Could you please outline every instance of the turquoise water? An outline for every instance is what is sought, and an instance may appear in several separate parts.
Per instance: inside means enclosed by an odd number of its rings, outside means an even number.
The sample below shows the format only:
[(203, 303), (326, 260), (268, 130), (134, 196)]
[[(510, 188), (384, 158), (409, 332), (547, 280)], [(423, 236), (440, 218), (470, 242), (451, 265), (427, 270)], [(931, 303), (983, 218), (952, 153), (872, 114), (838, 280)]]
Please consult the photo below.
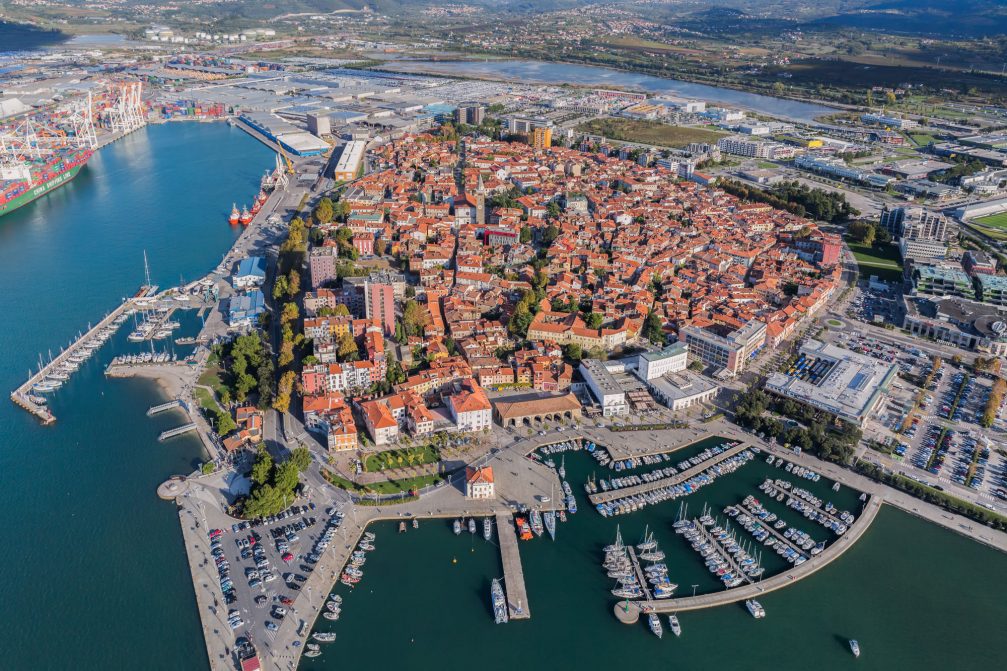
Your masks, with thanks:
[[(169, 475), (190, 471), (203, 457), (199, 440), (189, 437), (158, 444), (156, 434), (181, 422), (176, 412), (147, 419), (145, 409), (164, 397), (153, 383), (105, 379), (101, 372), (109, 359), (125, 346), (125, 327), (53, 397), (51, 404), (59, 421), (47, 428), (5, 399), (0, 402), (0, 494), (5, 546), (0, 582), (0, 646), (3, 669), (69, 669), (206, 668), (202, 638), (175, 508), (156, 498), (155, 487)], [(225, 222), (232, 202), (251, 199), (261, 174), (273, 161), (267, 148), (238, 130), (222, 124), (171, 124), (144, 129), (100, 150), (73, 182), (0, 220), (0, 310), (7, 317), (0, 334), (0, 389), (11, 390), (21, 383), (40, 351), (54, 350), (137, 289), (143, 280), (143, 251), (147, 250), (154, 282), (166, 286), (203, 275), (218, 263), (238, 233)]]
[[(684, 634), (677, 640), (666, 625), (661, 641), (651, 634), (643, 621), (632, 627), (615, 620), (609, 581), (600, 567), (602, 546), (613, 541), (617, 524), (628, 542), (637, 542), (648, 525), (667, 554), (670, 576), (683, 596), (720, 589), (690, 547), (670, 529), (680, 503), (667, 503), (630, 515), (607, 520), (588, 508), (579, 486), (590, 471), (599, 470), (589, 458), (567, 456), (566, 467), (582, 510), (559, 527), (555, 543), (546, 537), (520, 544), (532, 619), (495, 626), (489, 604), (489, 580), (503, 575), (498, 548), (476, 535), (453, 536), (447, 521), (421, 522), (421, 529), (398, 534), (393, 523), (376, 525), (376, 550), (370, 554), (361, 583), (352, 592), (340, 585), (344, 598), (342, 619), (335, 623), (319, 619), (317, 628), (338, 633), (319, 659), (302, 659), (301, 670), (316, 671), (392, 662), (420, 671), (462, 667), (478, 659), (478, 668), (490, 671), (623, 668), (785, 670), (866, 668), (879, 669), (999, 668), (999, 625), (1007, 613), (1007, 587), (995, 577), (1007, 569), (1007, 557), (893, 509), (884, 508), (865, 537), (839, 559), (805, 580), (760, 598), (768, 617), (756, 622), (741, 604), (679, 614)], [(717, 509), (740, 500), (768, 474), (798, 482), (793, 476), (769, 467), (759, 459), (686, 499), (692, 514), (699, 514), (705, 501)], [(765, 505), (820, 540), (831, 537), (824, 529), (761, 497)], [(810, 485), (802, 480), (800, 485), (851, 509), (857, 494), (847, 489), (833, 495), (824, 481)], [(848, 638), (858, 638), (864, 654), (855, 661), (848, 649)], [(784, 569), (780, 560), (769, 571)]]

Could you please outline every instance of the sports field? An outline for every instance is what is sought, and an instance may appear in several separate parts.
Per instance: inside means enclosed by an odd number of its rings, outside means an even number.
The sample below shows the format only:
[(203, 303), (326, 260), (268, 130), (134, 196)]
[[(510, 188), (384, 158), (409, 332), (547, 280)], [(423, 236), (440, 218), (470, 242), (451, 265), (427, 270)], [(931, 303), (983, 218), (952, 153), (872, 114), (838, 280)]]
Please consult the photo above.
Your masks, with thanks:
[(1007, 212), (1003, 212), (996, 214), (987, 216), (976, 219), (974, 223), (984, 227), (1007, 229)]
[(903, 269), (898, 248), (893, 245), (889, 245), (882, 247), (874, 246), (870, 247), (850, 241), (846, 241), (849, 247), (857, 261), (861, 277), (866, 278), (872, 275), (877, 275), (879, 279), (889, 281), (897, 281), (901, 278)]

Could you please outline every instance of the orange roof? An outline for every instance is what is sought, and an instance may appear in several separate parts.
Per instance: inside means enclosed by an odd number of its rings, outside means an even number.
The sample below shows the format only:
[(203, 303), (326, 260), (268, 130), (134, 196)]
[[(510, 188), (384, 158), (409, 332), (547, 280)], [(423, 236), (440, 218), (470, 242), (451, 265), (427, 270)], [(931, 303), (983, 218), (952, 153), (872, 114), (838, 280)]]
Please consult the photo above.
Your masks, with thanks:
[(492, 467), (487, 466), (479, 468), (467, 467), (466, 470), (466, 481), (469, 483), (480, 483), (493, 484), (494, 478)]

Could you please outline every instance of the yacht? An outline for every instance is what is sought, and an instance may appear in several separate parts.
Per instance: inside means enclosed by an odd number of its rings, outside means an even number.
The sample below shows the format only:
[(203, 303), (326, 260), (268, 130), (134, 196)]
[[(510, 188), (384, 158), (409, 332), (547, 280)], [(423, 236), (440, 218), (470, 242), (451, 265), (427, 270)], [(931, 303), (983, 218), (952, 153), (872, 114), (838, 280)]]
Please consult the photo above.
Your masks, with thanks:
[(851, 639), (849, 643), (850, 648), (853, 655), (858, 658), (860, 655), (860, 648), (857, 640)]
[(471, 534), (475, 534), (477, 529), (476, 524), (473, 517), (468, 520), (468, 530)]
[(413, 529), (417, 529), (419, 528), (419, 524), (418, 519), (414, 517), (412, 520), (412, 527)]
[(339, 611), (328, 611), (323, 613), (323, 617), (329, 620), (336, 621), (339, 619), (340, 615)]
[(453, 531), (455, 535), (459, 535), (461, 532), (462, 527), (461, 522), (460, 520), (456, 519), (453, 523)]
[(336, 640), (336, 634), (333, 632), (316, 632), (312, 634), (312, 639), (322, 642), (330, 642)]
[(492, 522), (490, 518), (486, 517), (483, 521), (483, 536), (486, 541), (490, 541), (492, 538)]
[(746, 600), (745, 605), (752, 616), (757, 619), (761, 619), (765, 617), (765, 610), (757, 600)]
[(556, 513), (553, 511), (546, 511), (543, 515), (545, 527), (549, 534), (552, 540), (555, 540), (556, 532)]
[(663, 630), (659, 616), (655, 613), (650, 613), (648, 616), (648, 624), (651, 631), (659, 638), (663, 638)]
[(494, 578), (491, 585), (491, 603), (493, 608), (495, 624), (508, 623), (508, 612), (504, 592), (499, 579)]
[(673, 614), (668, 616), (669, 624), (673, 634), (677, 637), (681, 635), (681, 627), (678, 619), (676, 615)]
[(537, 508), (530, 511), (530, 522), (532, 530), (536, 536), (541, 536), (544, 532), (544, 528), (541, 513)]
[(305, 657), (312, 658), (317, 657), (321, 655), (321, 651), (317, 649), (309, 649), (303, 653)]

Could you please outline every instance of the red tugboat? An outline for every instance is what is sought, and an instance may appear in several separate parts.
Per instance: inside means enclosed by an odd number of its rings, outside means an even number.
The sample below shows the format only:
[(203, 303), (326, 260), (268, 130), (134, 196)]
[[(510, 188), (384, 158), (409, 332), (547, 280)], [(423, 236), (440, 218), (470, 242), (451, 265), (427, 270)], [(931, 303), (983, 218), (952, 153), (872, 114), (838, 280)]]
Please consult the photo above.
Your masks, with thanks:
[(238, 224), (240, 219), (240, 215), (238, 209), (236, 208), (236, 204), (232, 204), (232, 210), (229, 218), (229, 222), (232, 226)]
[(248, 211), (247, 207), (243, 207), (242, 211), (240, 215), (240, 222), (244, 227), (250, 224), (254, 216), (253, 214)]

